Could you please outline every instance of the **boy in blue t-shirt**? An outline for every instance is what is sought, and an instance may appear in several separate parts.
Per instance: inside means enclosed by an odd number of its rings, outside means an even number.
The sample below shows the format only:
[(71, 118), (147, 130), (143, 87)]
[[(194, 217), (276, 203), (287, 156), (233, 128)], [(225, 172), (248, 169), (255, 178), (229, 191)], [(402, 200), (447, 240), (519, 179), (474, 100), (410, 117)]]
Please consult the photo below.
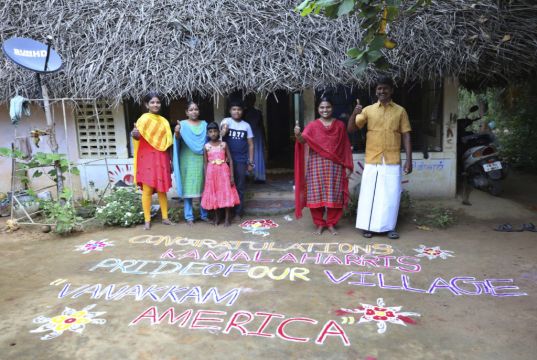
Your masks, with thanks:
[(250, 172), (254, 169), (255, 165), (253, 161), (254, 153), (254, 144), (253, 140), (254, 136), (251, 128), (249, 124), (242, 120), (243, 110), (243, 104), (235, 101), (230, 103), (229, 109), (231, 117), (223, 119), (221, 123), (221, 134), (222, 138), (228, 145), (233, 163), (233, 168), (234, 180), (240, 199), (240, 205), (236, 206), (235, 211), (236, 216), (242, 217), (244, 210), (244, 195), (246, 184), (246, 171)]

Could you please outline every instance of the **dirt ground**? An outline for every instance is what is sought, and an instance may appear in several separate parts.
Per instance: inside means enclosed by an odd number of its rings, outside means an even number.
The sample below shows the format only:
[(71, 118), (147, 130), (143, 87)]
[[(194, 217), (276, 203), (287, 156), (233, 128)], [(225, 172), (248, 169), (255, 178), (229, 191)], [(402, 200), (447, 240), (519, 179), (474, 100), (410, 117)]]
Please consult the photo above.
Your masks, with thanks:
[[(28, 229), (1, 235), (0, 292), (0, 359), (11, 359), (389, 359), (534, 359), (537, 352), (537, 263), (537, 232), (498, 233), (491, 229), (500, 223), (537, 223), (532, 197), (521, 197), (521, 185), (536, 195), (537, 178), (531, 176), (506, 188), (505, 198), (494, 198), (477, 190), (472, 193), (473, 206), (463, 208), (464, 214), (456, 225), (446, 230), (423, 231), (416, 228), (410, 221), (400, 224), (401, 239), (392, 242), (384, 237), (362, 238), (353, 227), (353, 219), (342, 220), (337, 237), (326, 232), (319, 237), (312, 235), (313, 227), (308, 213), (299, 221), (279, 215), (269, 219), (280, 226), (252, 233), (234, 224), (230, 229), (197, 223), (191, 229), (183, 223), (173, 227), (156, 224), (149, 233), (138, 227), (127, 229), (109, 228), (63, 237)], [(456, 200), (429, 200), (427, 204), (462, 208)]]

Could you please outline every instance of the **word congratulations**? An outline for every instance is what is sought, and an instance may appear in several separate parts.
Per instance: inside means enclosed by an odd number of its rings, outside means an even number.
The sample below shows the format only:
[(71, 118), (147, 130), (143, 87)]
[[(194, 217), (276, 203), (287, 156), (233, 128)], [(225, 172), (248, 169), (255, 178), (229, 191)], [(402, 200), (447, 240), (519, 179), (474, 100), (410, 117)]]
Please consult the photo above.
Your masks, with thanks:
[(332, 283), (339, 284), (347, 280), (353, 280), (346, 283), (352, 285), (372, 287), (378, 286), (378, 288), (419, 293), (433, 294), (440, 290), (448, 290), (453, 294), (458, 296), (463, 295), (488, 295), (498, 297), (526, 296), (526, 293), (508, 291), (520, 289), (516, 286), (509, 285), (503, 286), (499, 284), (512, 284), (514, 279), (486, 279), (481, 281), (473, 277), (464, 276), (452, 278), (448, 281), (440, 277), (436, 278), (427, 289), (421, 289), (410, 286), (408, 275), (401, 275), (399, 283), (388, 285), (383, 273), (361, 272), (352, 271), (345, 273), (339, 277), (334, 275), (333, 271), (324, 270), (325, 274)]
[(352, 253), (360, 253), (380, 255), (388, 255), (394, 252), (393, 248), (387, 244), (370, 244), (363, 246), (347, 243), (294, 243), (286, 247), (277, 247), (274, 242), (235, 241), (219, 241), (208, 239), (193, 239), (179, 236), (174, 238), (166, 235), (141, 235), (129, 239), (129, 242), (135, 244), (150, 244), (156, 246), (163, 244), (166, 246), (178, 245), (176, 246), (187, 246), (200, 248), (205, 247), (211, 249), (240, 250), (238, 249), (257, 251), (269, 251), (284, 252), (293, 251), (321, 253), (341, 253), (345, 254)]
[(198, 275), (207, 276), (219, 276), (227, 277), (233, 273), (246, 273), (250, 278), (257, 279), (268, 277), (273, 280), (281, 280), (288, 277), (290, 281), (294, 281), (298, 279), (305, 281), (311, 280), (305, 275), (309, 273), (308, 268), (294, 267), (288, 267), (281, 269), (276, 267), (260, 266), (253, 267), (248, 264), (235, 263), (231, 264), (191, 262), (183, 266), (181, 262), (142, 260), (125, 260), (110, 258), (102, 261), (88, 270), (93, 271), (104, 268), (112, 272), (119, 271), (126, 274), (145, 275), (153, 276), (176, 273), (179, 275), (188, 276)]
[(261, 251), (257, 251), (251, 256), (244, 251), (240, 250), (236, 252), (226, 251), (218, 254), (210, 250), (200, 254), (197, 249), (186, 251), (169, 249), (160, 256), (161, 259), (175, 259), (179, 260), (188, 259), (194, 260), (232, 262), (240, 261), (262, 263), (291, 263), (303, 265), (309, 263), (314, 264), (355, 266), (364, 267), (394, 269), (404, 272), (418, 272), (422, 269), (418, 263), (421, 259), (411, 256), (397, 256), (385, 255), (386, 256), (348, 254), (339, 256), (332, 254), (317, 253), (313, 255), (305, 253), (298, 257), (290, 252), (275, 258), (268, 256)]
[[(252, 336), (264, 338), (278, 338), (285, 341), (304, 343), (313, 341), (318, 345), (323, 345), (329, 337), (338, 337), (344, 346), (350, 346), (350, 342), (343, 328), (334, 320), (327, 321), (319, 330), (313, 329), (317, 335), (314, 340), (303, 333), (306, 324), (306, 329), (319, 323), (316, 319), (304, 317), (288, 317), (282, 314), (261, 311), (253, 313), (249, 311), (241, 310), (235, 312), (229, 317), (227, 311), (201, 310), (186, 309), (179, 314), (172, 306), (160, 314), (157, 306), (151, 306), (134, 319), (129, 325), (136, 325), (146, 319), (150, 325), (159, 325), (163, 322), (183, 328), (190, 322), (188, 329), (192, 330), (196, 329), (200, 330), (219, 331), (224, 334), (239, 334), (243, 336)], [(270, 323), (277, 324), (272, 332), (267, 329)]]
[(103, 299), (107, 301), (117, 301), (129, 297), (137, 301), (141, 301), (147, 299), (156, 302), (172, 301), (170, 302), (181, 304), (185, 302), (193, 302), (197, 304), (204, 304), (208, 302), (213, 302), (217, 304), (225, 303), (226, 307), (233, 305), (240, 295), (240, 288), (234, 288), (222, 294), (217, 288), (212, 287), (204, 291), (198, 286), (193, 287), (171, 286), (162, 286), (152, 285), (144, 287), (143, 285), (125, 285), (121, 287), (114, 284), (110, 284), (105, 286), (101, 284), (88, 284), (72, 288), (70, 283), (66, 283), (58, 295), (58, 298), (68, 297), (75, 299), (85, 295), (89, 295), (91, 299)]

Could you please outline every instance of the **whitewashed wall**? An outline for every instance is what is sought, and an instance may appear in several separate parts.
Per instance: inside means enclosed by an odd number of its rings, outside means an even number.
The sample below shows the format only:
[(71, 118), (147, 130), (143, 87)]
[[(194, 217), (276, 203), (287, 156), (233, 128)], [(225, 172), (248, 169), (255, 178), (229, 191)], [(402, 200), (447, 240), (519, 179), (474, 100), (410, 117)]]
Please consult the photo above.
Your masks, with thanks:
[[(3, 104), (0, 108), (0, 147), (11, 148), (11, 144), (15, 137), (29, 136), (31, 130), (38, 129), (46, 129), (46, 123), (44, 111), (38, 104), (32, 104), (30, 108), (31, 112), (31, 117), (23, 117), (17, 126), (11, 124), (8, 104)], [(53, 106), (52, 111), (53, 115), (57, 122), (56, 135), (60, 153), (67, 153), (68, 147), (70, 151), (70, 160), (75, 161), (78, 159), (75, 125), (74, 124), (71, 107), (66, 106), (66, 113), (67, 135), (64, 129), (64, 122), (61, 103)], [(11, 190), (11, 175), (12, 169), (11, 158), (0, 158), (0, 192), (7, 192)], [(47, 136), (42, 137), (38, 147), (31, 140), (32, 153), (42, 152), (49, 153), (51, 152)], [(32, 189), (40, 189), (55, 184), (45, 176), (32, 180)], [(78, 177), (74, 176), (72, 180), (74, 190), (79, 188), (80, 182)]]
[[(66, 186), (72, 187), (75, 192), (75, 196), (79, 198), (87, 191), (86, 186), (94, 177), (97, 184), (104, 190), (103, 181), (108, 181), (106, 167), (97, 162), (95, 166), (83, 165), (90, 160), (79, 160), (77, 133), (73, 108), (67, 100), (65, 104), (65, 122), (62, 102), (55, 102), (51, 108), (56, 127), (56, 135), (60, 153), (69, 154), (69, 159), (79, 167), (81, 174), (66, 180)], [(0, 107), (0, 147), (11, 148), (11, 144), (16, 136), (29, 136), (32, 129), (46, 129), (46, 123), (44, 111), (37, 103), (30, 106), (31, 116), (22, 118), (17, 126), (12, 125), (9, 115), (9, 107), (7, 103)], [(111, 159), (111, 163), (132, 163), (132, 159), (128, 159), (128, 154), (126, 148), (126, 140), (123, 109), (120, 107), (113, 110), (116, 131), (118, 151), (118, 159)], [(0, 158), (0, 183), (0, 192), (11, 192), (11, 179), (12, 167), (11, 158)], [(31, 141), (32, 150), (33, 154), (40, 152), (51, 153), (47, 135), (43, 136), (39, 144), (39, 148)], [(37, 190), (55, 184), (45, 176), (31, 180), (31, 188)], [(47, 189), (54, 193), (54, 187)]]

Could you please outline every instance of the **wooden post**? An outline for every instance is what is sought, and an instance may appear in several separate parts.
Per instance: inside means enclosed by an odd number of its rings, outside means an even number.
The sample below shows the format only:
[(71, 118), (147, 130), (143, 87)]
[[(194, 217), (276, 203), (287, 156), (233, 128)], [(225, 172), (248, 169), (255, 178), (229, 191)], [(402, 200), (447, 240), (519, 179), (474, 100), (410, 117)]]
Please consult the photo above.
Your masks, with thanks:
[[(57, 154), (59, 148), (56, 137), (55, 130), (55, 124), (52, 118), (48, 93), (48, 90), (46, 86), (41, 80), (39, 74), (37, 74), (41, 88), (43, 103), (44, 111), (49, 134), (49, 142), (51, 149), (52, 153)], [(56, 171), (56, 179), (57, 193), (58, 199), (62, 193), (64, 188), (61, 168), (59, 160), (55, 160), (54, 166)]]

